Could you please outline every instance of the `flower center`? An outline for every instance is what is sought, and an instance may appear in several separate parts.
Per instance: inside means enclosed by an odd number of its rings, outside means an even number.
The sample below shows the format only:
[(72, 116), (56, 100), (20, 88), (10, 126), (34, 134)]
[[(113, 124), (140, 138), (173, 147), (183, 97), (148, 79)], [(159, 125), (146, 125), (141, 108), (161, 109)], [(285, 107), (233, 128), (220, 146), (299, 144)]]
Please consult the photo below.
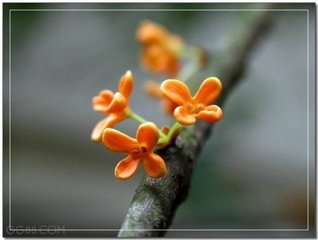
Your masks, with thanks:
[(136, 155), (142, 155), (146, 153), (147, 153), (147, 148), (144, 146), (140, 146), (142, 147), (138, 147), (131, 150), (131, 154)]
[(192, 114), (196, 114), (205, 109), (203, 108), (205, 107), (204, 104), (194, 104), (190, 102), (188, 102), (187, 101), (186, 106), (188, 113)]

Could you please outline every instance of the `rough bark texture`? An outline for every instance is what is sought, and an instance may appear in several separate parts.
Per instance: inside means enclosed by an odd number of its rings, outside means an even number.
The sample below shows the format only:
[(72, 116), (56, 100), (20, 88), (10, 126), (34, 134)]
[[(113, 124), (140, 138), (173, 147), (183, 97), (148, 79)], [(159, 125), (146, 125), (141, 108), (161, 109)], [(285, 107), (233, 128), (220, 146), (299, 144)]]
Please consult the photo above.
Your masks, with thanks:
[[(190, 186), (194, 165), (199, 153), (207, 139), (210, 135), (213, 125), (202, 122), (198, 122), (194, 127), (186, 128), (183, 130), (174, 143), (158, 152), (166, 161), (168, 172), (165, 176), (158, 179), (154, 179), (147, 177), (143, 178), (134, 196), (126, 217), (118, 234), (119, 237), (159, 237), (164, 235), (166, 230), (170, 225), (177, 207), (186, 199)], [(192, 79), (202, 80), (211, 75), (219, 77), (222, 81), (223, 88), (221, 96), (217, 104), (221, 106), (231, 90), (240, 79), (245, 69), (247, 58), (252, 48), (267, 27), (269, 22), (268, 12), (248, 12), (242, 13), (242, 21), (238, 23), (236, 30), (231, 37), (232, 44), (226, 49), (218, 54), (214, 54), (211, 61), (204, 70), (197, 73)], [(198, 82), (192, 87), (196, 87), (202, 82)]]

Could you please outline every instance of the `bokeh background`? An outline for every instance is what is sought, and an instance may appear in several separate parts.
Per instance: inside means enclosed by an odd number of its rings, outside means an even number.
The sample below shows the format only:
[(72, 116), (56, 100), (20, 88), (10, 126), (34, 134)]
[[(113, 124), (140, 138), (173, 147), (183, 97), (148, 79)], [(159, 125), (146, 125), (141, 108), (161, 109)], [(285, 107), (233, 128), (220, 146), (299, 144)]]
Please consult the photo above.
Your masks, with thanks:
[[(67, 229), (118, 229), (124, 218), (135, 190), (143, 174), (142, 167), (134, 178), (128, 181), (119, 181), (113, 177), (113, 168), (123, 155), (112, 153), (99, 144), (89, 141), (94, 124), (104, 117), (91, 109), (91, 99), (102, 89), (116, 90), (119, 77), (129, 68), (134, 74), (136, 83), (131, 102), (132, 107), (144, 117), (161, 125), (169, 122), (169, 118), (161, 114), (159, 105), (143, 93), (143, 83), (148, 79), (164, 80), (145, 71), (139, 65), (139, 47), (135, 39), (135, 31), (140, 21), (148, 19), (161, 23), (171, 31), (179, 34), (191, 44), (203, 46), (212, 53), (226, 48), (237, 23), (245, 12), (229, 11), (194, 12), (144, 11), (23, 11), (13, 10), (11, 14), (11, 172), (12, 176), (11, 219), (13, 227), (58, 226)], [(286, 229), (307, 229), (307, 196), (310, 206), (310, 222), (314, 224), (315, 185), (311, 184), (307, 193), (308, 166), (311, 180), (314, 180), (314, 87), (314, 54), (312, 30), (307, 40), (307, 11), (273, 11), (271, 29), (254, 50), (244, 78), (230, 95), (224, 107), (224, 119), (215, 126), (214, 134), (207, 143), (201, 154), (194, 172), (192, 186), (187, 200), (179, 208), (170, 229), (220, 229), (209, 232), (209, 236), (220, 236), (227, 233), (226, 229), (240, 229), (232, 236), (245, 236), (249, 229), (254, 229), (253, 236), (263, 236), (263, 231), (256, 229), (274, 229), (276, 236), (296, 236), (297, 231), (286, 231)], [(4, 23), (8, 25), (8, 9), (39, 8), (136, 8), (250, 8), (248, 4), (239, 5), (213, 4), (190, 5), (180, 4), (107, 5), (47, 4), (6, 4), (4, 10)], [(4, 151), (5, 180), (7, 184), (9, 124), (8, 108), (9, 100), (8, 78), (4, 77)], [(314, 29), (314, 4), (275, 5), (279, 9), (310, 9), (309, 30)], [(120, 123), (117, 128), (133, 135), (137, 126), (134, 122)], [(116, 236), (116, 231), (87, 232), (91, 236)], [(8, 215), (8, 185), (5, 186), (4, 210)], [(181, 232), (169, 231), (166, 237), (179, 237)], [(5, 59), (4, 70), (8, 77), (8, 60)], [(4, 53), (8, 55), (8, 46), (6, 42)], [(310, 65), (309, 78), (307, 84), (307, 69)], [(307, 167), (307, 154), (311, 162)], [(307, 53), (307, 42), (311, 46)], [(6, 39), (9, 33), (4, 29)], [(308, 123), (311, 129), (307, 133)], [(187, 236), (196, 236), (196, 232)]]

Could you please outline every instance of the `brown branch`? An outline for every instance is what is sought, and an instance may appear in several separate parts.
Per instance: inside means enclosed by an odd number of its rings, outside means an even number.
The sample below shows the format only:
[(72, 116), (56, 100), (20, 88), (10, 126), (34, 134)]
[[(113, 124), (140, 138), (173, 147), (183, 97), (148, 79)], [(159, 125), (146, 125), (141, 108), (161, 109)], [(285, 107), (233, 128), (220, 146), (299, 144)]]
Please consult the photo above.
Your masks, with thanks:
[[(165, 176), (158, 179), (154, 179), (146, 176), (142, 180), (134, 196), (126, 217), (118, 234), (119, 237), (156, 237), (163, 236), (166, 230), (170, 225), (177, 207), (186, 199), (190, 187), (191, 177), (196, 160), (204, 144), (210, 135), (212, 128), (211, 124), (199, 122), (193, 128), (185, 128), (173, 144), (165, 148), (157, 151), (165, 160), (168, 168), (168, 172)], [(267, 27), (269, 22), (268, 12), (248, 12), (243, 15), (244, 19), (236, 29), (235, 33), (231, 38), (233, 41), (229, 48), (221, 52), (217, 56), (213, 55), (213, 60), (205, 69), (194, 76), (194, 79), (203, 79), (212, 74), (219, 77), (222, 81), (223, 87), (222, 95), (217, 105), (222, 105), (229, 93), (239, 81), (246, 66), (247, 58), (252, 48)]]

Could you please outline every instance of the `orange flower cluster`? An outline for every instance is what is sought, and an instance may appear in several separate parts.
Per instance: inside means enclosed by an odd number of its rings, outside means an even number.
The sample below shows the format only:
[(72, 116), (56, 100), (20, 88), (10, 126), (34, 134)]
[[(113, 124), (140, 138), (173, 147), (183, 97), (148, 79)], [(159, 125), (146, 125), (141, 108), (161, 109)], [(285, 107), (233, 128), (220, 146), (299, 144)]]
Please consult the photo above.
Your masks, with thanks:
[(129, 156), (118, 163), (115, 169), (115, 176), (120, 179), (128, 179), (135, 173), (139, 164), (143, 162), (148, 176), (156, 178), (160, 177), (165, 174), (167, 169), (164, 161), (161, 157), (153, 152), (154, 148), (158, 142), (159, 134), (159, 130), (155, 124), (148, 122), (140, 125), (136, 134), (136, 140), (119, 131), (111, 128), (115, 126), (114, 125), (128, 117), (130, 113), (129, 100), (133, 87), (133, 74), (128, 70), (120, 79), (118, 87), (118, 92), (114, 93), (109, 90), (103, 90), (98, 95), (93, 98), (92, 102), (94, 110), (108, 115), (109, 116), (97, 123), (92, 133), (91, 138), (93, 141), (97, 142), (101, 141), (110, 149), (117, 152), (127, 152)]
[[(195, 95), (192, 96), (186, 83), (175, 79), (170, 79), (166, 80), (160, 85), (155, 82), (148, 82), (145, 89), (150, 95), (161, 100), (165, 110), (177, 120), (173, 126), (163, 126), (160, 131), (155, 124), (144, 119), (132, 110), (129, 103), (130, 98), (134, 85), (134, 80), (132, 72), (128, 71), (119, 79), (118, 89), (115, 93), (109, 90), (102, 90), (98, 95), (93, 98), (92, 102), (94, 110), (107, 116), (96, 124), (91, 136), (91, 139), (96, 142), (101, 142), (108, 148), (113, 151), (127, 153), (127, 157), (123, 159), (116, 165), (114, 173), (115, 177), (119, 179), (130, 179), (135, 173), (142, 162), (146, 173), (149, 177), (156, 178), (162, 177), (168, 170), (165, 161), (155, 151), (156, 147), (164, 147), (171, 143), (180, 133), (182, 125), (192, 125), (198, 119), (213, 123), (219, 121), (222, 117), (223, 113), (221, 107), (210, 104), (217, 99), (222, 89), (222, 85), (219, 79), (215, 77), (210, 77), (204, 80)], [(137, 32), (137, 38), (143, 47), (142, 58), (142, 62), (146, 68), (157, 73), (164, 73), (171, 77), (175, 77), (178, 73), (180, 69), (180, 54), (185, 45), (179, 36), (170, 33), (161, 25), (148, 21), (144, 21), (140, 26)], [(112, 128), (118, 123), (128, 118), (136, 121), (140, 124), (136, 132), (136, 138), (134, 138)]]
[[(129, 105), (129, 98), (133, 88), (133, 74), (129, 70), (120, 79), (118, 87), (118, 92), (114, 93), (109, 90), (102, 90), (99, 95), (93, 98), (93, 110), (110, 115), (99, 122), (94, 129), (91, 137), (93, 141), (102, 141), (105, 146), (114, 151), (119, 152), (125, 152), (129, 155), (117, 164), (115, 171), (115, 176), (120, 179), (127, 179), (133, 176), (142, 161), (144, 164), (145, 170), (148, 176), (156, 178), (160, 177), (166, 173), (167, 169), (164, 160), (158, 155), (154, 153), (155, 146), (166, 146), (166, 144), (159, 143), (159, 130), (156, 125), (150, 122), (146, 122), (140, 125), (136, 134), (136, 138), (132, 138), (125, 134), (117, 130), (111, 128), (117, 123), (129, 117), (131, 113)], [(194, 97), (191, 96), (190, 91), (186, 84), (178, 80), (172, 79), (167, 80), (162, 83), (159, 89), (157, 85), (153, 85), (153, 93), (162, 98), (166, 99), (166, 103), (173, 104), (173, 112), (175, 117), (178, 122), (184, 125), (189, 125), (194, 124), (197, 118), (214, 123), (220, 120), (222, 116), (222, 110), (216, 105), (208, 105), (212, 102), (219, 96), (222, 86), (220, 80), (214, 77), (205, 79)], [(161, 132), (166, 138), (171, 130), (168, 126), (164, 126)], [(179, 133), (180, 129), (170, 135), (174, 138)]]
[(143, 21), (137, 31), (137, 39), (143, 47), (141, 55), (141, 59), (142, 63), (145, 68), (154, 72), (155, 73), (161, 73), (166, 74), (170, 77), (175, 77), (178, 73), (180, 69), (180, 61), (179, 56), (184, 44), (181, 37), (178, 36), (169, 32), (162, 26), (153, 22), (149, 21)]

